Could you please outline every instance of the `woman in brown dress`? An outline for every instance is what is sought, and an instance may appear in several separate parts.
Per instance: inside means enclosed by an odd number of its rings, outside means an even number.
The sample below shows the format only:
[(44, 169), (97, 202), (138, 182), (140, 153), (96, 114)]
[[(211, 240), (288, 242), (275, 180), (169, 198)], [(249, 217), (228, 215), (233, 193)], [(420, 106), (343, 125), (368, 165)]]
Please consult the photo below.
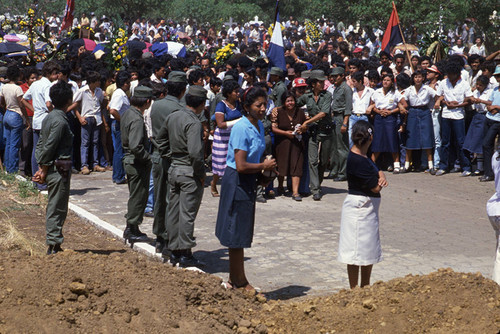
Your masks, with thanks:
[(291, 176), (292, 180), (292, 198), (296, 201), (301, 201), (302, 199), (299, 194), (299, 185), (302, 172), (304, 153), (305, 148), (300, 129), (300, 125), (306, 121), (306, 117), (303, 111), (296, 107), (296, 96), (292, 93), (287, 93), (282, 95), (282, 107), (277, 108), (277, 115), (272, 124), (272, 130), (276, 137), (276, 151), (278, 170), (278, 193), (284, 194), (284, 189), (283, 185), (285, 176)]

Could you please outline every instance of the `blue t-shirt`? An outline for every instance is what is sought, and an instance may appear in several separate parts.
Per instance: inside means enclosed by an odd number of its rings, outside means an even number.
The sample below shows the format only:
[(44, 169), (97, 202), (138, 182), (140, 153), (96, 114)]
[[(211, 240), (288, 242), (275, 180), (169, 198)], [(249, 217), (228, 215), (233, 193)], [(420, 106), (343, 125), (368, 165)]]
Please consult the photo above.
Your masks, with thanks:
[(246, 161), (250, 163), (260, 163), (263, 154), (265, 149), (264, 127), (261, 121), (258, 121), (259, 130), (245, 117), (240, 118), (242, 119), (234, 125), (232, 129), (228, 145), (227, 162), (227, 166), (236, 169), (235, 156), (234, 150), (237, 149), (247, 152), (247, 156)]
[[(499, 89), (500, 87), (496, 87), (493, 91), (490, 97), (490, 101), (492, 101), (492, 105), (500, 105), (500, 91)], [(500, 122), (500, 112), (499, 112), (493, 115), (489, 111), (486, 116), (486, 117), (495, 121)]]

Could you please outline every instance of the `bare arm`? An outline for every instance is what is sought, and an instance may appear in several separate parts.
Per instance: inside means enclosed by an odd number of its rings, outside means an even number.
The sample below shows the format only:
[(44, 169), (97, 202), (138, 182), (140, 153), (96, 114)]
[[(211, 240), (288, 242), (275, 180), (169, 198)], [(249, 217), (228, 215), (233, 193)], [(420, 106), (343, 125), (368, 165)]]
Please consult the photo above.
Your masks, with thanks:
[(247, 152), (242, 150), (235, 150), (235, 158), (236, 168), (238, 173), (247, 174), (252, 174), (257, 173), (263, 170), (271, 170), (276, 167), (276, 163), (275, 159), (267, 159), (263, 161), (265, 162), (259, 163), (250, 163), (246, 161), (247, 156)]

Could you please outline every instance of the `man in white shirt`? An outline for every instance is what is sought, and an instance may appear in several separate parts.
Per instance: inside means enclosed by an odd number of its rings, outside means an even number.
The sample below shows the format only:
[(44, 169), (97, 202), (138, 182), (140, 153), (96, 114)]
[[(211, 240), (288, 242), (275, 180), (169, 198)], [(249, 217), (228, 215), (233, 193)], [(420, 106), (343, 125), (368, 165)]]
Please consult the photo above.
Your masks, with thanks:
[(126, 71), (120, 71), (116, 77), (116, 84), (117, 88), (112, 96), (109, 106), (111, 121), (111, 126), (113, 145), (114, 150), (113, 157), (113, 173), (112, 178), (114, 183), (119, 184), (124, 184), (126, 183), (124, 166), (122, 161), (124, 154), (121, 138), (120, 123), (120, 116), (130, 107), (130, 103), (126, 93), (130, 88), (130, 74)]
[(60, 24), (60, 20), (56, 13), (53, 13), (51, 17), (49, 18), (47, 23), (48, 23), (51, 33), (56, 34), (58, 33), (59, 26)]
[[(104, 96), (103, 91), (99, 87), (101, 78), (99, 73), (91, 71), (87, 73), (87, 84), (77, 91), (73, 98), (73, 103), (67, 110), (75, 110), (75, 114), (81, 125), (81, 146), (80, 150), (82, 167), (81, 174), (86, 175), (90, 174), (91, 170), (97, 172), (103, 172), (107, 169), (98, 165), (98, 158), (99, 140), (101, 125), (106, 122), (101, 111), (103, 106)], [(89, 149), (91, 152), (92, 161), (89, 162)]]
[(460, 55), (464, 54), (464, 50), (465, 48), (463, 44), (463, 41), (459, 38), (456, 39), (456, 44), (450, 49), (449, 54), (452, 55), (456, 54)]
[(460, 64), (453, 62), (449, 62), (446, 68), (446, 73), (449, 77), (440, 82), (437, 91), (438, 98), (435, 104), (435, 109), (439, 109), (443, 103), (441, 130), (441, 135), (442, 139), (439, 169), (436, 173), (437, 176), (443, 175), (449, 171), (449, 164), (453, 163), (450, 159), (450, 152), (451, 134), (453, 133), (456, 145), (457, 153), (463, 172), (461, 176), (471, 176), (471, 167), (470, 162), (463, 152), (463, 144), (465, 136), (465, 123), (464, 118), (465, 114), (464, 107), (468, 105), (471, 97), (472, 93), (469, 83), (460, 77), (461, 69)]
[[(35, 151), (39, 138), (43, 120), (53, 108), (49, 94), (50, 87), (52, 86), (52, 82), (57, 80), (60, 71), (60, 67), (55, 61), (47, 61), (42, 68), (42, 78), (39, 80), (33, 83), (23, 97), (23, 103), (26, 108), (33, 110), (34, 114), (32, 123), (33, 133), (33, 148), (31, 162), (33, 176), (39, 170), (35, 155)], [(46, 185), (38, 185), (38, 189), (46, 189)], [(32, 105), (27, 101), (32, 100)]]

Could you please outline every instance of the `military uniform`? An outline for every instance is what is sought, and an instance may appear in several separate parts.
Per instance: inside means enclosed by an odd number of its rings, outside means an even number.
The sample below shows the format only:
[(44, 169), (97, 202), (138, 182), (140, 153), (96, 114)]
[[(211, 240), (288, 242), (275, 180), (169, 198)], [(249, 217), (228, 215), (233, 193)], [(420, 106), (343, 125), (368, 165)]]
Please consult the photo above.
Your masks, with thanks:
[(305, 105), (308, 113), (311, 118), (322, 112), (327, 115), (314, 124), (309, 125), (309, 131), (308, 153), (310, 180), (310, 189), (313, 194), (321, 194), (321, 185), (325, 171), (328, 165), (333, 139), (332, 128), (333, 127), (330, 109), (332, 99), (332, 95), (328, 91), (323, 91), (319, 94), (318, 101), (315, 100), (313, 92), (308, 92), (301, 96), (297, 101), (297, 107), (301, 107)]
[(276, 107), (281, 107), (282, 105), (282, 98), (283, 94), (286, 94), (287, 90), (285, 83), (283, 81), (279, 81), (274, 84), (274, 85), (272, 89), (270, 97), (273, 101)]
[(336, 178), (346, 179), (346, 168), (347, 158), (349, 151), (348, 124), (346, 124), (346, 132), (342, 134), (341, 128), (344, 123), (345, 116), (350, 116), (352, 111), (352, 89), (347, 84), (345, 79), (340, 86), (335, 88), (333, 94), (331, 107), (333, 122), (334, 123), (333, 134), (334, 138), (330, 157), (331, 171), (331, 175)]
[(154, 193), (155, 203), (154, 210), (153, 233), (158, 237), (167, 240), (166, 229), (166, 213), (168, 202), (168, 194), (169, 190), (168, 181), (168, 170), (170, 166), (170, 160), (168, 157), (162, 158), (160, 153), (159, 146), (156, 139), (161, 128), (165, 123), (167, 116), (174, 112), (181, 110), (184, 108), (179, 99), (171, 95), (167, 95), (164, 99), (154, 102), (151, 112), (152, 131), (153, 135), (151, 139), (153, 146), (152, 160), (153, 164), (153, 171)]
[[(129, 197), (126, 216), (127, 226), (137, 226), (142, 223), (144, 211), (148, 200), (149, 183), (151, 168), (151, 158), (149, 153), (149, 143), (145, 126), (143, 115), (140, 110), (132, 105), (121, 117), (120, 127), (121, 133), (121, 138), (124, 151), (124, 155), (123, 162), (128, 181)], [(139, 86), (134, 92), (134, 94), (138, 93)]]
[(49, 166), (46, 178), (46, 182), (48, 187), (48, 202), (46, 212), (46, 241), (47, 245), (60, 245), (64, 240), (62, 232), (63, 225), (67, 216), (70, 187), (71, 169), (71, 164), (69, 164), (69, 170), (65, 172), (58, 172), (56, 165), (56, 160), (62, 160), (71, 162), (73, 146), (73, 134), (70, 129), (68, 117), (64, 111), (57, 109), (53, 109), (46, 117), (43, 121), (39, 140), (36, 147), (35, 155), (38, 165), (43, 166)]
[[(168, 174), (168, 178), (170, 189), (167, 219), (168, 248), (173, 251), (189, 250), (196, 245), (194, 235), (194, 222), (200, 206), (203, 194), (203, 186), (202, 181), (205, 176), (203, 141), (203, 128), (198, 115), (188, 108), (184, 108), (183, 110), (170, 114), (158, 134), (157, 139), (162, 156), (170, 155), (171, 164)], [(189, 95), (197, 93), (191, 89)]]

